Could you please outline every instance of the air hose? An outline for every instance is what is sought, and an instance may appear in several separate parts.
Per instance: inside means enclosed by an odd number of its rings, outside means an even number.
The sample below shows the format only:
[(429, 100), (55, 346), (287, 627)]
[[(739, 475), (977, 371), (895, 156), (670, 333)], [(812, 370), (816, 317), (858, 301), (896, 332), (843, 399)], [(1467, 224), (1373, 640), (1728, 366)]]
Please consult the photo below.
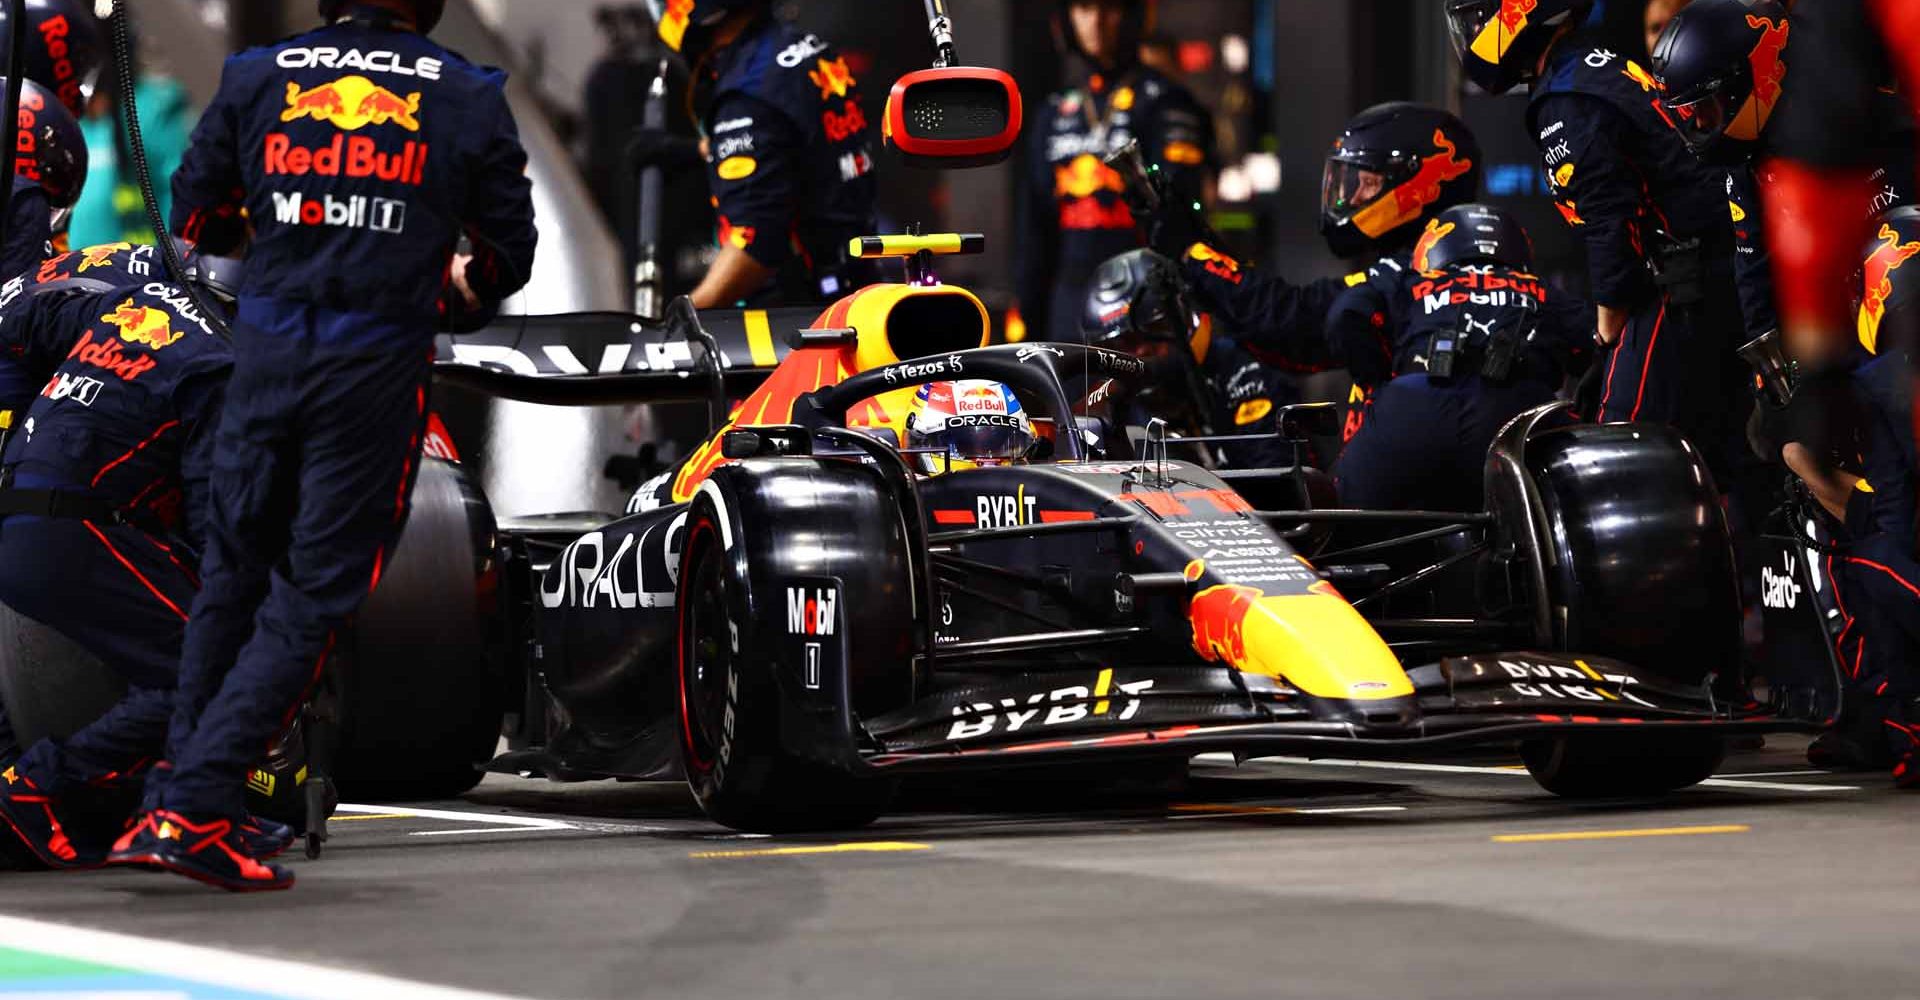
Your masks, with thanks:
[(184, 291), (199, 314), (216, 333), (225, 339), (231, 340), (231, 330), (223, 314), (207, 306), (196, 285), (188, 280), (186, 268), (159, 208), (148, 157), (142, 134), (137, 103), (130, 20), (126, 0), (112, 0), (111, 31), (119, 99), (117, 103), (139, 187), (164, 265), (173, 282)]

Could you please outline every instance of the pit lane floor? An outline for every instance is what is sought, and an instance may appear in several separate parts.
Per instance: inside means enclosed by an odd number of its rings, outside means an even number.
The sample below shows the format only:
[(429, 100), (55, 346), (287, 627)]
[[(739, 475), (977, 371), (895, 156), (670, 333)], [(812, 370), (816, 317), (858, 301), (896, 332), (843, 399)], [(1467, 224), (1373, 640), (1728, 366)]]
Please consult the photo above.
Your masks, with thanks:
[[(171, 877), (127, 872), (0, 875), (0, 914), (38, 922), (16, 926), (0, 917), (0, 995), (78, 996), (85, 985), (45, 952), (47, 921), (488, 993), (531, 997), (1138, 998), (1185, 997), (1920, 997), (1918, 795), (1892, 792), (1883, 775), (1812, 772), (1801, 761), (1804, 739), (1774, 738), (1767, 749), (1733, 756), (1716, 783), (1656, 802), (1577, 805), (1554, 799), (1500, 760), (1440, 765), (1202, 761), (1179, 798), (1065, 802), (1059, 794), (915, 790), (900, 812), (855, 835), (769, 838), (732, 836), (702, 820), (681, 787), (601, 783), (567, 786), (492, 777), (461, 801), (343, 811), (323, 861), (294, 860), (300, 883), (293, 892), (234, 898)], [(143, 996), (430, 996), (389, 980), (336, 979), (290, 966), (246, 966), (256, 993), (163, 982), (169, 974), (219, 965), (198, 951), (135, 966), (159, 977)], [(108, 965), (169, 948), (108, 937), (65, 949)]]

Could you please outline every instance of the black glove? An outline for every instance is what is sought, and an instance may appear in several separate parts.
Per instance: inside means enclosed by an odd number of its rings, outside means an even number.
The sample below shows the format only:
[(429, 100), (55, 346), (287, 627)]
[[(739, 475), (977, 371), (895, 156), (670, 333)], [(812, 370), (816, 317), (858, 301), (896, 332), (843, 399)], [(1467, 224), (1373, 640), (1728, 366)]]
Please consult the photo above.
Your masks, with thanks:
[[(1819, 460), (1840, 468), (1857, 468), (1863, 436), (1864, 418), (1849, 373), (1837, 367), (1803, 370), (1795, 389), (1793, 397), (1784, 409), (1779, 444), (1798, 443), (1809, 449)], [(1780, 452), (1776, 449), (1770, 459), (1777, 460)]]
[(1605, 378), (1608, 367), (1609, 356), (1617, 344), (1617, 339), (1614, 344), (1598, 344), (1590, 356), (1591, 360), (1575, 384), (1571, 400), (1574, 412), (1579, 418), (1598, 423), (1601, 419), (1600, 408), (1605, 387)]
[(1759, 459), (1770, 464), (1779, 464), (1782, 460), (1782, 450), (1789, 439), (1786, 418), (1787, 408), (1776, 403), (1765, 395), (1756, 400), (1746, 424), (1746, 436), (1750, 449)]
[(629, 141), (626, 152), (635, 170), (656, 165), (668, 171), (691, 168), (704, 164), (697, 140), (663, 130), (651, 129), (636, 129)]

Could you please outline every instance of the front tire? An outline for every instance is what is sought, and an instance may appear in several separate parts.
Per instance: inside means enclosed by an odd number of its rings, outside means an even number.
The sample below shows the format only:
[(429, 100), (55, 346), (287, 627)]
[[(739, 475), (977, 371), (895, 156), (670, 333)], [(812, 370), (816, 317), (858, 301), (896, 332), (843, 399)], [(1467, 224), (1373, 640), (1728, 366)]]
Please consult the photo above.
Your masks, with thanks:
[(1708, 733), (1655, 734), (1636, 733), (1577, 733), (1523, 743), (1521, 749), (1523, 762), (1540, 787), (1563, 797), (1578, 799), (1657, 796), (1694, 785), (1711, 776), (1725, 757), (1724, 739)]
[(791, 753), (780, 740), (780, 691), (771, 670), (775, 660), (748, 614), (743, 553), (726, 548), (720, 510), (703, 494), (693, 504), (682, 572), (678, 650), (681, 756), (691, 791), (709, 817), (726, 826), (745, 831), (775, 833), (858, 828), (876, 819), (891, 796), (889, 783), (856, 777)]

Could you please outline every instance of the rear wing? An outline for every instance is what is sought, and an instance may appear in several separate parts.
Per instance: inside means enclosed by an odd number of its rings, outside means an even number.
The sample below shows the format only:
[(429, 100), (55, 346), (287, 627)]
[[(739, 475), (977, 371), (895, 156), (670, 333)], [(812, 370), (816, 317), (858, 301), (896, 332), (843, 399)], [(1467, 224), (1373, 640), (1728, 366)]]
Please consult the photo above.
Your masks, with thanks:
[[(792, 337), (820, 317), (817, 307), (760, 310), (713, 310), (700, 312), (697, 324), (684, 321), (690, 312), (671, 311), (666, 323), (650, 322), (626, 313), (598, 312), (540, 316), (502, 317), (477, 333), (439, 336), (436, 340), (435, 373), (437, 381), (501, 398), (546, 405), (577, 406), (709, 401), (722, 382), (726, 396), (738, 398), (759, 386), (792, 349)], [(711, 348), (696, 332), (702, 325), (711, 337)]]

